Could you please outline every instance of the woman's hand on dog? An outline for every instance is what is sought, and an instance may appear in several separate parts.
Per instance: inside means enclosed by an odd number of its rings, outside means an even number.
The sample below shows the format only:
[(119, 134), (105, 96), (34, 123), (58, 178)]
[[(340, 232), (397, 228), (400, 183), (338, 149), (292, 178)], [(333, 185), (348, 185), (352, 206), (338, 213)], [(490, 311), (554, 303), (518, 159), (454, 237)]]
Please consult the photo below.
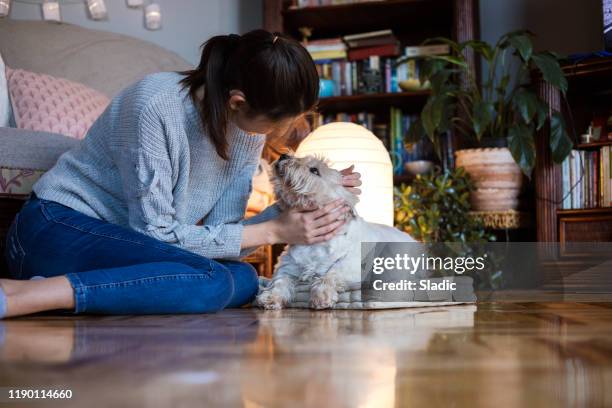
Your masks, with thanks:
[(275, 221), (274, 230), (277, 243), (296, 244), (314, 244), (331, 239), (346, 222), (346, 213), (351, 210), (342, 199), (338, 199), (320, 208), (311, 208), (303, 210), (293, 209), (289, 209), (283, 212)]
[(361, 180), (361, 176), (359, 172), (354, 172), (354, 165), (353, 165), (340, 171), (343, 177), (342, 180), (343, 186), (350, 192), (356, 195), (360, 195), (361, 191), (358, 187), (362, 184)]

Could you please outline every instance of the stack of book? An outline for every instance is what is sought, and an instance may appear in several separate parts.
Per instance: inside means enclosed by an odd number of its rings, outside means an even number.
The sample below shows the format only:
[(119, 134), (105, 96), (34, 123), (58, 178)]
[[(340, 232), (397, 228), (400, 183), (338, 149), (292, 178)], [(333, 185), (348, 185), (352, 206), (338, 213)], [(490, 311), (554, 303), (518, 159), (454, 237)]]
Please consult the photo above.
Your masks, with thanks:
[[(386, 93), (401, 92), (400, 84), (410, 80), (418, 81), (420, 64), (423, 56), (445, 54), (449, 53), (449, 47), (445, 45), (410, 46), (402, 49), (400, 43), (391, 30), (382, 30), (371, 32), (348, 35), (341, 38), (326, 39), (310, 41), (305, 46), (315, 62), (320, 78), (333, 80), (334, 85), (333, 96), (345, 96), (359, 94)], [(398, 59), (402, 59), (402, 63), (398, 64)]]
[(611, 146), (605, 146), (597, 151), (573, 150), (568, 157), (562, 164), (562, 195), (563, 199), (562, 204), (562, 209), (574, 209), (604, 207), (608, 207), (612, 205), (612, 181)]

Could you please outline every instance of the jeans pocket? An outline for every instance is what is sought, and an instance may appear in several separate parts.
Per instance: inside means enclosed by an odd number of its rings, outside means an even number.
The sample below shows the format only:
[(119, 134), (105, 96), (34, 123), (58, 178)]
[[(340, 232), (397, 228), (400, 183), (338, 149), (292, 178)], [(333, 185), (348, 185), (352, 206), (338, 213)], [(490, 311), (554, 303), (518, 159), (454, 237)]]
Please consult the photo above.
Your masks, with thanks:
[(23, 272), (23, 264), (25, 256), (25, 252), (19, 240), (17, 230), (20, 214), (18, 213), (12, 223), (9, 230), (6, 240), (5, 256), (11, 276), (16, 279), (21, 279)]

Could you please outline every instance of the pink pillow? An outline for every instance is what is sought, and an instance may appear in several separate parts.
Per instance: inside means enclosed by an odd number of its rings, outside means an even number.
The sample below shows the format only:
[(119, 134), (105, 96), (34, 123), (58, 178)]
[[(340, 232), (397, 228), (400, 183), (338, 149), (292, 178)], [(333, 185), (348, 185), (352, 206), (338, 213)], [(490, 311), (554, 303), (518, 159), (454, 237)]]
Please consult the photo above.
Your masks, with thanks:
[(105, 109), (110, 101), (106, 96), (84, 85), (64, 79), (52, 77), (48, 75), (29, 72), (21, 69), (11, 69), (7, 67), (7, 80), (15, 121), (18, 128), (57, 133), (80, 139), (84, 138), (89, 128)]

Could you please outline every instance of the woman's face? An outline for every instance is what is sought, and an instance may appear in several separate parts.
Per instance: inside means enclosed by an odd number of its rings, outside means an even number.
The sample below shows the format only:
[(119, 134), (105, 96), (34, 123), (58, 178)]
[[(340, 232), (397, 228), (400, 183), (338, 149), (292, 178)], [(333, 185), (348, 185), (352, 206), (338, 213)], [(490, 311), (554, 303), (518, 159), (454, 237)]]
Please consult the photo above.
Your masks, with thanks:
[(230, 93), (229, 106), (231, 113), (231, 119), (234, 124), (247, 133), (254, 135), (259, 134), (267, 135), (273, 132), (280, 134), (286, 133), (302, 115), (286, 118), (279, 120), (272, 120), (264, 115), (257, 115), (253, 116), (248, 113), (249, 109), (248, 104), (244, 95), (240, 90), (232, 90)]
[(289, 130), (298, 119), (300, 117), (292, 117), (274, 121), (271, 120), (264, 115), (258, 115), (254, 117), (249, 116), (239, 111), (234, 113), (232, 120), (240, 129), (252, 135), (261, 134), (267, 135), (271, 133), (284, 134)]

